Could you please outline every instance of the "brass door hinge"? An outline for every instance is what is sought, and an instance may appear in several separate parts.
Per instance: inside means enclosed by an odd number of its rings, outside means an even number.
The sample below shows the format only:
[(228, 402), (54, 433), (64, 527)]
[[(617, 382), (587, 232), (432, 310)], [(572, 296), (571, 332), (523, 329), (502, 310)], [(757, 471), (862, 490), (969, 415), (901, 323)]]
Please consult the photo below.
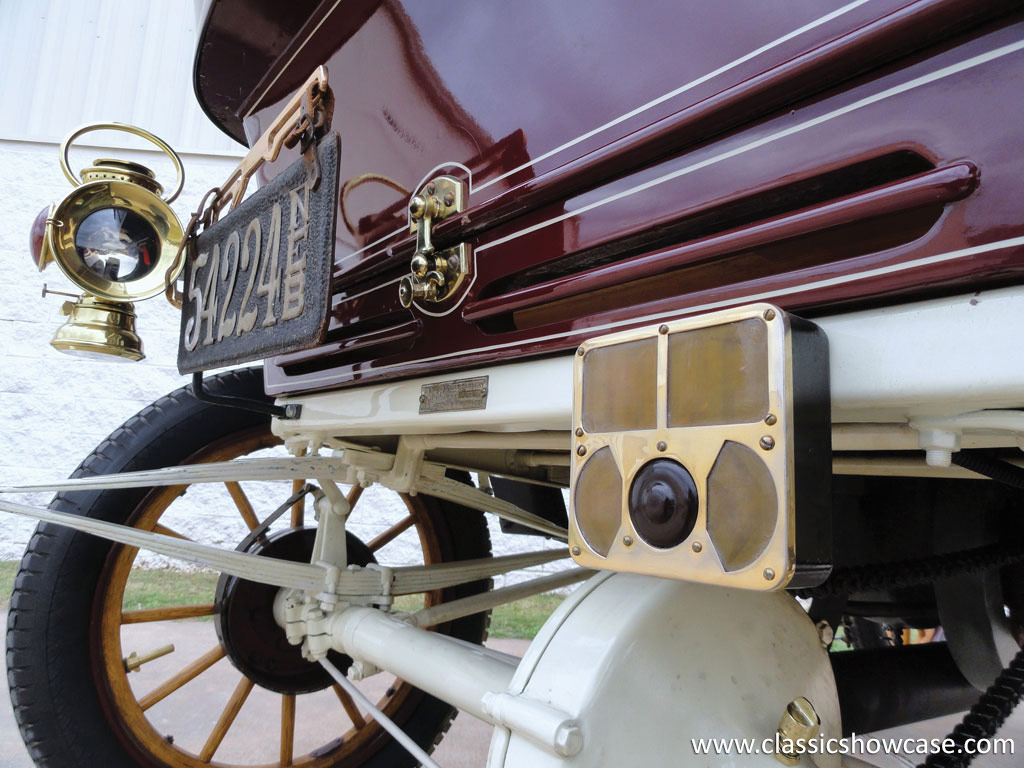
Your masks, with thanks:
[(466, 278), (470, 268), (469, 246), (463, 243), (437, 252), (432, 244), (432, 228), (435, 223), (465, 209), (465, 188), (463, 182), (453, 176), (439, 176), (426, 184), (410, 201), (410, 231), (417, 233), (416, 250), (410, 262), (411, 274), (402, 278), (399, 285), (399, 299), (403, 306), (408, 308), (416, 301), (439, 302), (451, 296)]

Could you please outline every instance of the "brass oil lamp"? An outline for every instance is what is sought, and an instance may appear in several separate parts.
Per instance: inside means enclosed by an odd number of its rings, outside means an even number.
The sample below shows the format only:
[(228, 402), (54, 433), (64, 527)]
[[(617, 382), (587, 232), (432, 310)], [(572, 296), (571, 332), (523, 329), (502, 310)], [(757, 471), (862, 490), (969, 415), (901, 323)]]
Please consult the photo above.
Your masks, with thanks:
[[(136, 361), (144, 358), (142, 342), (135, 330), (136, 317), (133, 302), (161, 293), (175, 280), (184, 263), (176, 258), (184, 237), (180, 221), (169, 206), (183, 188), (184, 174), (180, 158), (163, 140), (140, 128), (118, 123), (99, 123), (78, 128), (61, 143), (61, 170), (75, 188), (62, 202), (45, 207), (33, 225), (30, 250), (40, 272), (54, 261), (67, 278), (84, 292), (63, 305), (62, 312), (69, 318), (56, 332), (51, 345), (60, 351), (85, 356), (112, 357)], [(178, 176), (173, 191), (167, 196), (150, 169), (134, 162), (101, 158), (75, 176), (67, 160), (72, 143), (87, 132), (116, 129), (147, 139), (171, 158)]]

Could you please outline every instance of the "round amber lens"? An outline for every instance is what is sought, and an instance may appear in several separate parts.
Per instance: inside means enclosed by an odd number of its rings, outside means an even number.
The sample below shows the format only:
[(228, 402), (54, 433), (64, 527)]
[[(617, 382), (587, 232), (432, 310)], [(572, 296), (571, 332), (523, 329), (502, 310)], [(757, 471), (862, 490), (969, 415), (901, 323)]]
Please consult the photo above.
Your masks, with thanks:
[(105, 279), (116, 282), (125, 282), (135, 280), (148, 274), (155, 268), (159, 255), (160, 241), (154, 229), (142, 216), (127, 209), (110, 207), (94, 211), (81, 222), (75, 235), (75, 245), (79, 256), (88, 268)]

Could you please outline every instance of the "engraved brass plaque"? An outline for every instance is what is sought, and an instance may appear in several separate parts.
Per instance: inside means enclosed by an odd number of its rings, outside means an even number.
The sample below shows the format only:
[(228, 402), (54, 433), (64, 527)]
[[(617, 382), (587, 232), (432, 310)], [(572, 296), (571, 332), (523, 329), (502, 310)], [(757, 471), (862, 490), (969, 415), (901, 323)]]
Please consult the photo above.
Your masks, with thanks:
[(485, 409), (488, 395), (488, 376), (480, 376), (428, 384), (424, 384), (421, 388), (419, 414)]

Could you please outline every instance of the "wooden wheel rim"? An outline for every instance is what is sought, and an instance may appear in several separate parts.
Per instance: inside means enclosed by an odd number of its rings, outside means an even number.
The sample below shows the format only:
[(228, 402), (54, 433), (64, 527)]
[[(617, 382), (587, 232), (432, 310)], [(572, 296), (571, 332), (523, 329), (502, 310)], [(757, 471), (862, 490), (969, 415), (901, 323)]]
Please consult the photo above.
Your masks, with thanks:
[[(108, 555), (98, 583), (98, 592), (94, 603), (91, 635), (92, 657), (101, 661), (93, 667), (103, 709), (128, 747), (148, 759), (173, 768), (197, 768), (210, 765), (225, 766), (230, 764), (207, 760), (173, 745), (150, 723), (128, 680), (123, 661), (126, 654), (121, 642), (122, 606), (125, 589), (138, 549), (115, 544)], [(272, 768), (291, 764), (305, 768), (329, 768), (365, 750), (367, 758), (389, 741), (390, 737), (370, 718), (361, 728), (357, 725), (343, 734), (341, 743), (325, 751), (331, 741), (311, 753), (262, 764), (245, 764), (246, 768)], [(281, 443), (266, 427), (256, 427), (231, 435), (206, 447), (187, 459), (185, 463), (225, 461)], [(127, 524), (151, 530), (157, 526), (161, 517), (183, 490), (183, 485), (153, 489), (128, 517)], [(420, 499), (402, 494), (420, 539), (425, 564), (441, 562), (442, 556), (436, 533)], [(393, 692), (377, 702), (377, 706), (400, 723), (404, 714), (413, 708), (422, 695), (406, 682), (397, 679)], [(295, 712), (294, 696), (282, 698), (282, 737), (291, 730), (284, 720), (284, 712)], [(437, 605), (442, 599), (440, 590), (424, 594), (426, 606)], [(241, 691), (247, 679), (243, 676), (232, 698), (241, 697), (240, 708), (249, 690)], [(354, 722), (361, 717), (342, 699), (346, 713)], [(205, 667), (204, 671), (223, 657), (223, 653)], [(362, 492), (356, 488), (353, 506)]]

